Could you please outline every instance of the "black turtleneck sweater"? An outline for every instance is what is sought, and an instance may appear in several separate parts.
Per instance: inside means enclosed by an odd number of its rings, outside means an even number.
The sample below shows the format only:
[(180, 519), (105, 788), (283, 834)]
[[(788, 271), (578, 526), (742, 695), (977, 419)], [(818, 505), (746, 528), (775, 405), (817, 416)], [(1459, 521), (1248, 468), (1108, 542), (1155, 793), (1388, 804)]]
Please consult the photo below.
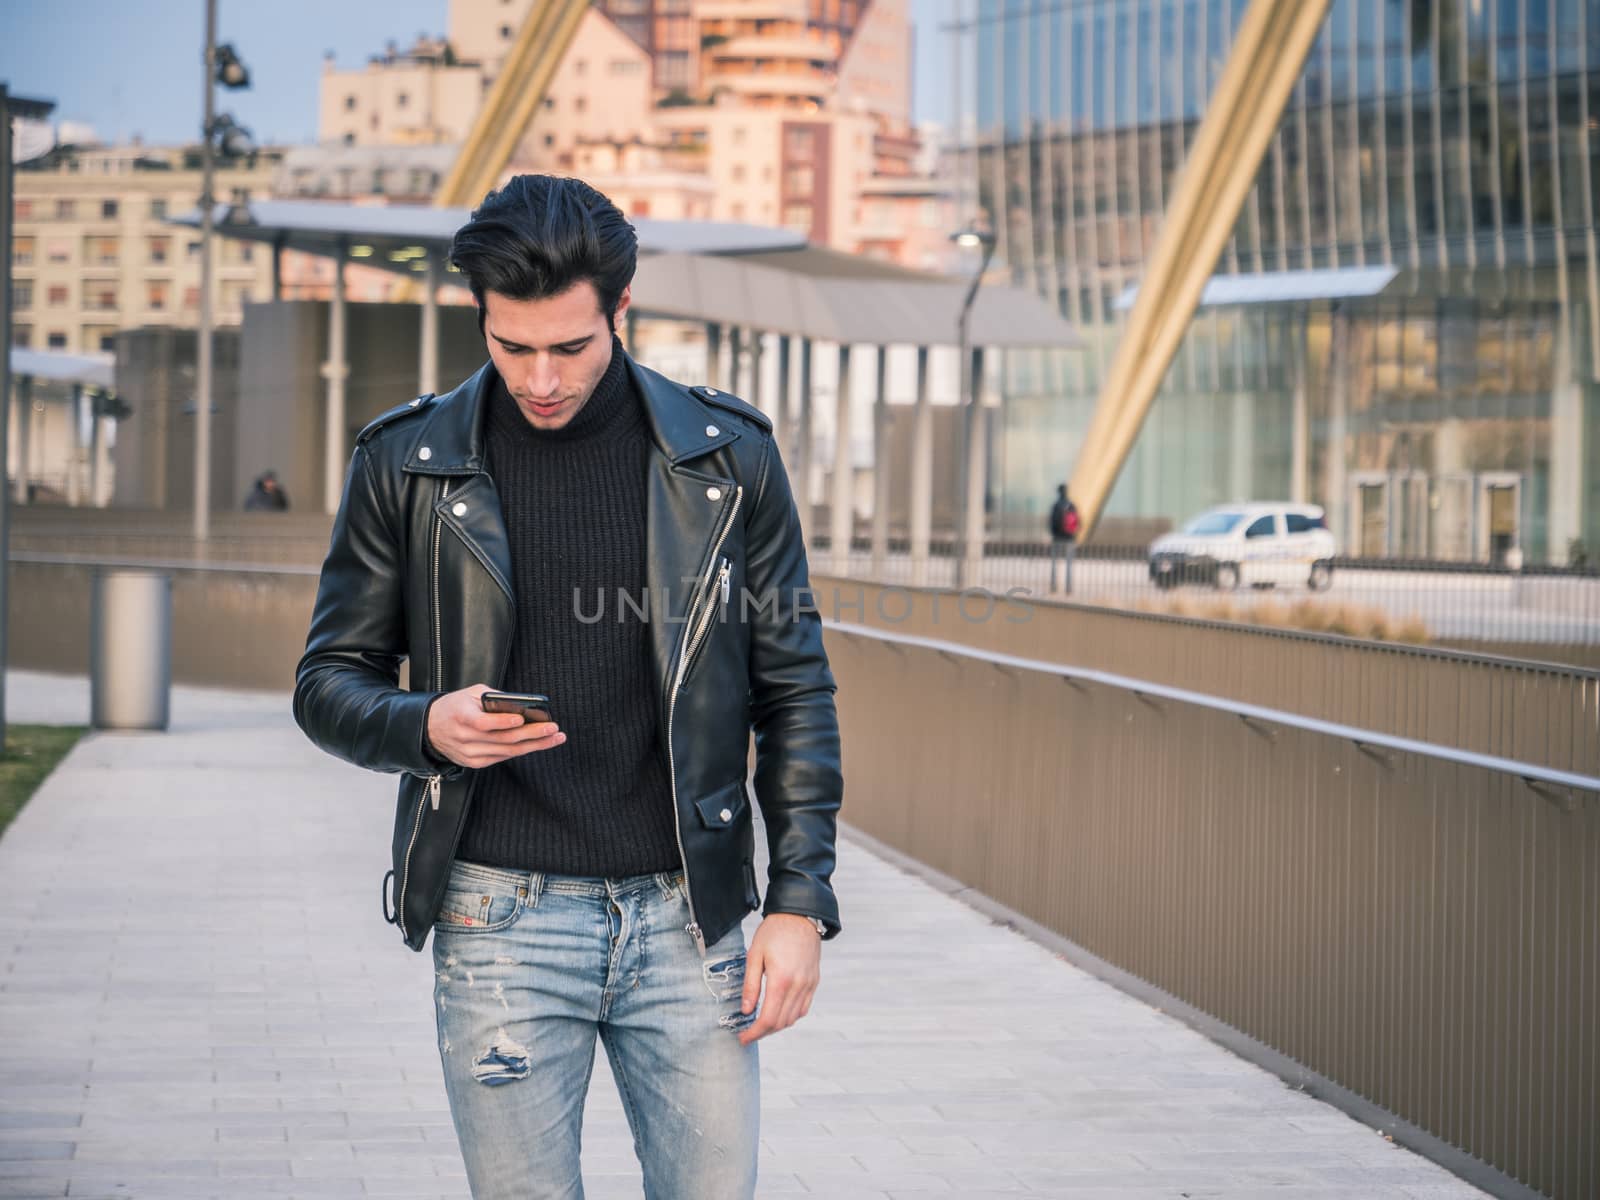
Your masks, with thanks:
[[(543, 432), (530, 425), (497, 377), (485, 419), (486, 465), (499, 493), (510, 545), (518, 617), (503, 690), (548, 694), (554, 719), (568, 736), (565, 744), (502, 762), (481, 772), (458, 857), (509, 868), (570, 875), (615, 877), (679, 869), (680, 862), (668, 768), (658, 740), (658, 715), (648, 626), (627, 609), (619, 623), (619, 589), (639, 601), (646, 592), (646, 488), (649, 445), (645, 414), (631, 382), (621, 342), (613, 338), (611, 364), (586, 404), (563, 429)], [(603, 597), (604, 620), (579, 621), (573, 591), (581, 588), (582, 611), (591, 618)]]

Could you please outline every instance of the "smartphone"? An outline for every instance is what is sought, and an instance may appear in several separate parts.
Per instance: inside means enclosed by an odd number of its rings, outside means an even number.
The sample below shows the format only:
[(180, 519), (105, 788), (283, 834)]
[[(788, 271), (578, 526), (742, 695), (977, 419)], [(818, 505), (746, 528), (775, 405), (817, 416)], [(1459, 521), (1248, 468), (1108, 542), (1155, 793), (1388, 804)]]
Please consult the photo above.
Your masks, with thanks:
[(496, 692), (491, 691), (481, 694), (481, 707), (487, 713), (521, 713), (525, 723), (543, 723), (551, 721), (549, 696), (541, 694), (531, 694)]

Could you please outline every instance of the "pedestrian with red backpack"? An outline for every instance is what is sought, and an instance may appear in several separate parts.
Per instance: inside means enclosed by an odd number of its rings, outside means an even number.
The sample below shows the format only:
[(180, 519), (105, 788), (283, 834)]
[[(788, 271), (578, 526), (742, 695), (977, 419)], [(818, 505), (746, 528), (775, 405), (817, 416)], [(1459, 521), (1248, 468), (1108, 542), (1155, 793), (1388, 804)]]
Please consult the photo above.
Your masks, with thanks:
[[(1057, 495), (1049, 514), (1048, 527), (1051, 537), (1050, 570), (1050, 592), (1059, 590), (1069, 595), (1072, 590), (1072, 569), (1076, 539), (1081, 525), (1077, 508), (1069, 498), (1067, 484), (1058, 484)], [(1057, 589), (1057, 561), (1064, 562), (1064, 577), (1062, 586)]]

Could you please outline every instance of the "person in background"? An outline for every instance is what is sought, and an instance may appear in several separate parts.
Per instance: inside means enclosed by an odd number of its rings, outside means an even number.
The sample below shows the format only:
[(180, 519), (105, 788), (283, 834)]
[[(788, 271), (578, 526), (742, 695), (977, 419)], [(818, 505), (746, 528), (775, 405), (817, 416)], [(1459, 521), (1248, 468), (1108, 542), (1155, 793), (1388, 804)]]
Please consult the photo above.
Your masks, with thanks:
[(243, 506), (246, 511), (287, 511), (289, 504), (286, 495), (273, 470), (269, 469), (261, 474), (255, 481), (251, 490), (246, 496)]
[[(1061, 483), (1057, 489), (1057, 497), (1052, 506), (1048, 520), (1048, 526), (1051, 537), (1050, 576), (1049, 588), (1053, 592), (1059, 590), (1067, 594), (1072, 592), (1072, 565), (1080, 523), (1078, 510), (1069, 497), (1067, 483)], [(1057, 587), (1057, 561), (1064, 562), (1064, 575), (1061, 587)]]

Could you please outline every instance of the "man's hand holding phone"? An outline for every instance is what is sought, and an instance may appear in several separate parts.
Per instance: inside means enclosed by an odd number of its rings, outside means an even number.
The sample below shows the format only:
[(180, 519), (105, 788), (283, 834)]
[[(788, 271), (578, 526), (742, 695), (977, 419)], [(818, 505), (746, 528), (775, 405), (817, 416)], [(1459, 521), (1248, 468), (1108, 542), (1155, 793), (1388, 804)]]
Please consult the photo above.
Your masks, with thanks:
[(481, 768), (532, 752), (551, 749), (564, 743), (566, 736), (553, 721), (528, 721), (522, 711), (486, 712), (481, 696), (492, 691), (487, 685), (479, 684), (461, 690), (442, 694), (430, 706), (427, 722), (428, 741), (436, 753), (459, 765), (471, 768)]

